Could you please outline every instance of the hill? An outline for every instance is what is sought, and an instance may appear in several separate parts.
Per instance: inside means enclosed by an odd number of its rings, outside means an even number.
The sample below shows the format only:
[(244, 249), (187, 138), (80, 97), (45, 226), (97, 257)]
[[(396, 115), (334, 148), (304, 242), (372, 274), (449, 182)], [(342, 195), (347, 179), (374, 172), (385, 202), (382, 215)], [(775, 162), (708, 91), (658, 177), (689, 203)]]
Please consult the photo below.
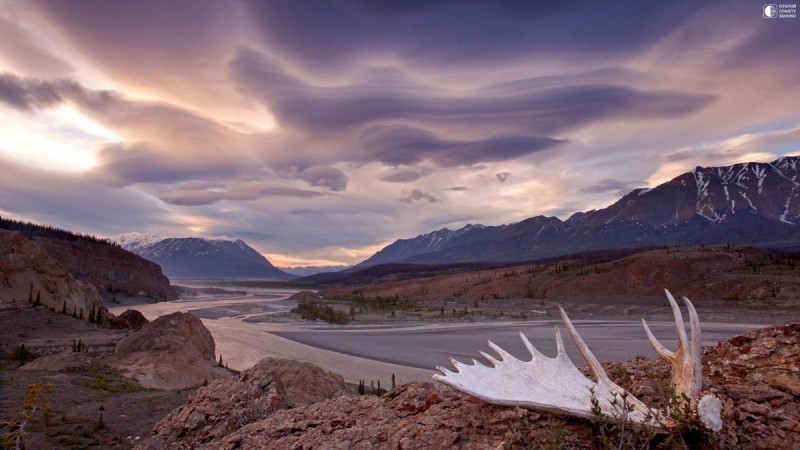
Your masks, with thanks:
[[(351, 275), (344, 285), (327, 287), (321, 291), (326, 296), (358, 295), (367, 298), (399, 298), (428, 302), (454, 301), (466, 303), (504, 299), (557, 299), (612, 296), (660, 296), (664, 286), (681, 286), (681, 294), (701, 302), (706, 299), (731, 301), (738, 303), (749, 302), (763, 306), (767, 304), (796, 304), (800, 294), (800, 282), (795, 274), (800, 261), (800, 254), (776, 252), (759, 248), (726, 246), (702, 246), (698, 247), (668, 247), (629, 254), (610, 252), (605, 257), (599, 252), (532, 263), (463, 270), (470, 266), (451, 265), (452, 274), (442, 270), (424, 273), (425, 266), (376, 266)], [(368, 273), (385, 270), (382, 277), (368, 278)], [(404, 280), (405, 271), (410, 271), (414, 276)]]
[(87, 282), (96, 288), (99, 294), (107, 300), (116, 295), (137, 296), (145, 296), (157, 300), (167, 300), (176, 298), (177, 294), (172, 288), (167, 277), (163, 275), (159, 266), (106, 240), (89, 235), (83, 235), (50, 226), (28, 223), (0, 218), (0, 229), (17, 232), (41, 248), (76, 279)]

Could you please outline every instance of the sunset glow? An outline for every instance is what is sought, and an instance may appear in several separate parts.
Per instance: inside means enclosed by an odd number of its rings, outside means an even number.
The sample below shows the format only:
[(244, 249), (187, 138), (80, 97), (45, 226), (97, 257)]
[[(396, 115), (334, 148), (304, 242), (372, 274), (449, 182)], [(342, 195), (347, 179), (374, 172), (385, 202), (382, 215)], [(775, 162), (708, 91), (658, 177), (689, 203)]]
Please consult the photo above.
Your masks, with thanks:
[(800, 60), (795, 56), (800, 40), (800, 21), (764, 19), (761, 4), (745, 1), (715, 3), (617, 2), (597, 6), (547, 2), (354, 2), (333, 0), (304, 2), (212, 1), (65, 2), (0, 0), (0, 209), (16, 217), (105, 236), (134, 231), (170, 236), (239, 236), (279, 265), (354, 264), (396, 239), (469, 224), (500, 225), (539, 215), (567, 218), (576, 212), (608, 206), (631, 189), (656, 186), (698, 166), (719, 166), (746, 161), (763, 161), (800, 153)]

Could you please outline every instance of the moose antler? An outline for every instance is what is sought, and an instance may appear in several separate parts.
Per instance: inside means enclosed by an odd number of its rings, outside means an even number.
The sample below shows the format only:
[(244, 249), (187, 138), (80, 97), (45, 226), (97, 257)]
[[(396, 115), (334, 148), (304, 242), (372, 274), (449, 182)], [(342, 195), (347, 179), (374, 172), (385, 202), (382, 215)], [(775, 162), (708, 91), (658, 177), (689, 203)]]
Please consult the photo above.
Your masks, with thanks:
[[(521, 332), (521, 338), (532, 357), (529, 362), (518, 359), (490, 341), (488, 345), (496, 352), (500, 360), (483, 352), (479, 353), (494, 366), (490, 367), (473, 360), (471, 365), (449, 359), (456, 372), (438, 366), (433, 378), (456, 389), (493, 404), (512, 405), (587, 418), (593, 417), (592, 402), (596, 401), (602, 413), (613, 419), (643, 423), (659, 428), (674, 426), (674, 422), (655, 411), (611, 381), (599, 362), (577, 332), (564, 310), (558, 307), (564, 324), (597, 380), (593, 381), (582, 374), (571, 361), (565, 352), (560, 330), (556, 327), (557, 356), (553, 358), (542, 355)], [(706, 396), (698, 402), (702, 382), (699, 319), (691, 302), (683, 297), (689, 311), (692, 336), (690, 347), (687, 341), (680, 309), (671, 294), (665, 289), (674, 314), (679, 346), (678, 352), (671, 352), (656, 340), (646, 323), (645, 329), (651, 342), (660, 356), (668, 360), (673, 369), (672, 384), (677, 395), (685, 394), (700, 413), (700, 417), (709, 428), (717, 430), (721, 427), (719, 415), (720, 401), (715, 397)]]

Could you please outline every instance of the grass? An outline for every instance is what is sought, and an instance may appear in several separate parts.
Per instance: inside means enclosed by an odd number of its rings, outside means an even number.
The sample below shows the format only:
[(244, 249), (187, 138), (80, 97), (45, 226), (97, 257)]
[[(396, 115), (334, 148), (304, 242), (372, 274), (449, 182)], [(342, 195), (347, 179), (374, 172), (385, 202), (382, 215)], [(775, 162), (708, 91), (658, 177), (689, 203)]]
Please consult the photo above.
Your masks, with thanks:
[(97, 371), (96, 369), (93, 369), (85, 374), (92, 378), (91, 380), (84, 383), (84, 386), (94, 389), (100, 389), (112, 393), (129, 393), (143, 391), (145, 388), (137, 384), (116, 377), (109, 373)]

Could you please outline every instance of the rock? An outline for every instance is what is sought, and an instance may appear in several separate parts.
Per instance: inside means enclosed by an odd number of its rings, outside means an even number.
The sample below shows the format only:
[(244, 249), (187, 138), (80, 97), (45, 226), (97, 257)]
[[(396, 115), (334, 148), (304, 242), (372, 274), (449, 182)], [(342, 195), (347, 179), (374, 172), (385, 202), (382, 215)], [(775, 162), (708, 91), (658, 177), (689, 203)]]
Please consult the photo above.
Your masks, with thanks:
[(182, 312), (177, 312), (159, 318), (145, 325), (141, 329), (130, 334), (117, 343), (114, 353), (114, 360), (110, 365), (115, 368), (123, 370), (132, 378), (145, 387), (161, 389), (187, 388), (217, 379), (231, 377), (230, 372), (218, 366), (215, 356), (215, 344), (212, 336), (200, 319)]
[(506, 448), (506, 443), (516, 435), (527, 417), (534, 414), (519, 408), (510, 408), (469, 401), (469, 397), (449, 388), (435, 386), (430, 383), (413, 382), (399, 386), (382, 397), (337, 398), (305, 407), (278, 412), (266, 419), (246, 426), (217, 442), (212, 442), (198, 448), (252, 448), (271, 449), (300, 448), (344, 448), (363, 449), (386, 448), (420, 449), (445, 448), (479, 449)]
[(766, 381), (769, 385), (779, 390), (783, 391), (796, 397), (800, 397), (800, 378), (796, 376), (793, 377), (787, 374), (783, 373), (769, 378)]
[(296, 407), (302, 405), (311, 404), (338, 395), (352, 395), (353, 391), (347, 385), (341, 375), (326, 371), (316, 365), (292, 360), (285, 360), (269, 358), (265, 358), (243, 374), (249, 371), (256, 373), (268, 373), (273, 374), (281, 380), (285, 389), (289, 407)]
[(247, 424), (265, 419), (276, 411), (310, 404), (341, 395), (349, 396), (353, 395), (340, 375), (331, 373), (311, 364), (288, 360), (279, 360), (267, 358), (232, 379), (218, 380), (198, 390), (188, 401), (186, 405), (174, 411), (156, 425), (150, 436), (136, 448), (141, 449), (186, 449), (195, 448), (209, 442), (215, 442)]
[(112, 328), (127, 328), (135, 330), (138, 330), (150, 322), (138, 310), (128, 309), (118, 316), (111, 319), (110, 322)]
[[(594, 448), (597, 443), (590, 421), (560, 418), (515, 407), (494, 406), (444, 386), (417, 382), (400, 385), (383, 396), (338, 397), (307, 405), (295, 405), (289, 410), (290, 389), (301, 391), (305, 385), (310, 393), (325, 383), (291, 374), (318, 373), (309, 369), (289, 369), (266, 371), (278, 363), (265, 361), (235, 383), (223, 381), (197, 393), (206, 400), (189, 403), (156, 426), (149, 449), (184, 448), (217, 449), (253, 448), (266, 449), (305, 448), (366, 449), (380, 448), (419, 449), (439, 448), (482, 449), (559, 447)], [(724, 445), (758, 449), (789, 448), (800, 439), (800, 398), (791, 393), (794, 380), (798, 380), (800, 321), (789, 324), (750, 332), (745, 336), (722, 342), (704, 352), (704, 389), (719, 396), (724, 406), (722, 416), (724, 427), (719, 437)], [(604, 364), (613, 380), (651, 404), (663, 404), (669, 397), (669, 374), (666, 362), (637, 359), (631, 362)], [(244, 415), (248, 420), (235, 422), (236, 415)], [(261, 397), (254, 395), (259, 385), (263, 387)], [(279, 400), (283, 394), (286, 407)]]

